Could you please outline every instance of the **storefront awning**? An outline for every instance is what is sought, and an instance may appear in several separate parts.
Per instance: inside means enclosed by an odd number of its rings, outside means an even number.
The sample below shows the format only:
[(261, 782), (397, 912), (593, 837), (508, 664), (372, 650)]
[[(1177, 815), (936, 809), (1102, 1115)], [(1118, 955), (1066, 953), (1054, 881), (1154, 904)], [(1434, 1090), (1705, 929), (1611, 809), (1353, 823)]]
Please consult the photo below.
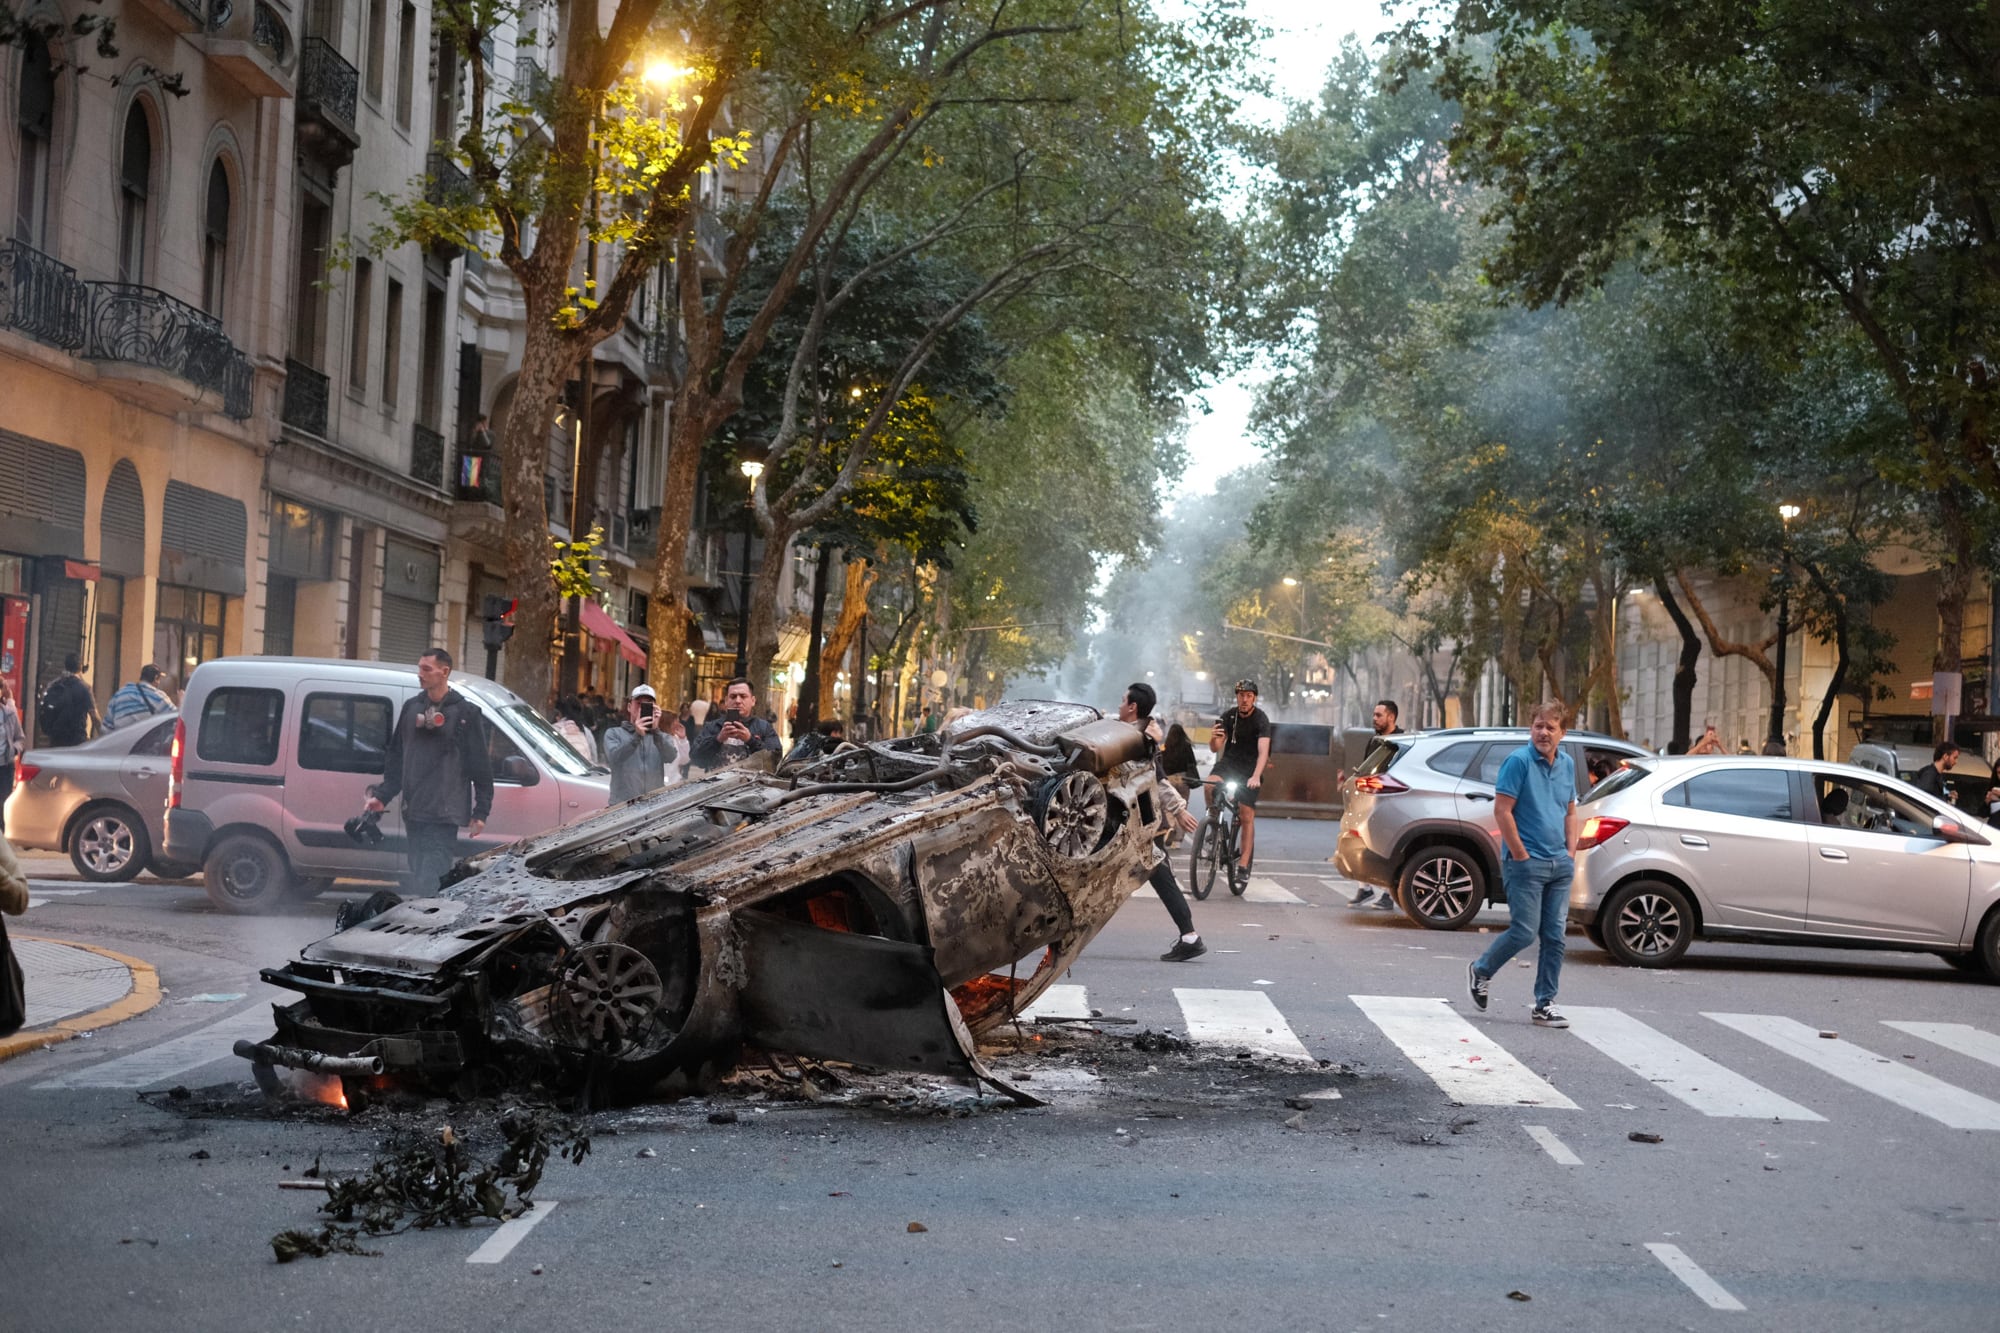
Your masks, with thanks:
[(647, 664), (646, 654), (620, 626), (595, 602), (585, 599), (579, 602), (579, 620), (584, 629), (595, 637), (615, 642), (621, 655), (634, 666), (644, 669)]

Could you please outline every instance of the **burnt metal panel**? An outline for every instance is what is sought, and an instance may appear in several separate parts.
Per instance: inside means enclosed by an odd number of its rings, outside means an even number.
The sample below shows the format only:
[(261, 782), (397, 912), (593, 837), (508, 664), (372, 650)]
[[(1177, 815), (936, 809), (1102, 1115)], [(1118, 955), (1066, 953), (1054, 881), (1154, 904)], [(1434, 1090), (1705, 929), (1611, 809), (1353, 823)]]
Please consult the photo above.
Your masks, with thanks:
[(928, 947), (822, 929), (750, 909), (733, 916), (742, 944), (745, 978), (739, 999), (743, 1038), (766, 1048), (810, 1057), (968, 1077), (977, 1072), (952, 1023), (952, 1012)]

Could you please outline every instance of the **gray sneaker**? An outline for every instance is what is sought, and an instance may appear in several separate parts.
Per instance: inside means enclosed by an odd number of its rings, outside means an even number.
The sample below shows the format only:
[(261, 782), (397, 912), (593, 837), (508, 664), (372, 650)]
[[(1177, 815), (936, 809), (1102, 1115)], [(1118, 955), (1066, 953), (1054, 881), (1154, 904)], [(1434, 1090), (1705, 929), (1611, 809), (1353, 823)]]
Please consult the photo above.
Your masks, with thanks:
[(1393, 912), (1398, 910), (1398, 904), (1393, 891), (1385, 889), (1380, 891), (1376, 900), (1372, 905), (1380, 910)]
[(1553, 1003), (1535, 1007), (1530, 1015), (1532, 1023), (1539, 1026), (1561, 1029), (1567, 1029), (1570, 1022), (1554, 1008)]
[(1488, 995), (1489, 979), (1479, 975), (1476, 970), (1476, 963), (1469, 963), (1467, 970), (1468, 989), (1471, 1000), (1479, 1011), (1486, 1011), (1488, 1004)]

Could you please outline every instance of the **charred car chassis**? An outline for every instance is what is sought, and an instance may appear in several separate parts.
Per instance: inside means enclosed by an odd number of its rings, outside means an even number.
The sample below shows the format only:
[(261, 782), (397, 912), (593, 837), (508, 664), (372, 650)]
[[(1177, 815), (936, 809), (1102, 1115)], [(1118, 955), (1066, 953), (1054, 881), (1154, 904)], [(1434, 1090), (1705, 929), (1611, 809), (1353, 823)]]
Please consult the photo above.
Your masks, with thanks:
[(1156, 777), (1137, 729), (1078, 704), (1019, 702), (963, 717), (943, 733), (851, 747), (775, 772), (736, 768), (654, 793), (461, 865), (436, 897), (404, 900), (305, 948), (295, 960), (261, 975), (303, 998), (274, 1008), (277, 1030), (269, 1042), (238, 1045), (269, 1091), (279, 1065), (470, 1096), (533, 1077), (554, 1088), (601, 1087), (616, 1095), (639, 1095), (669, 1073), (727, 1066), (746, 1045), (773, 1052), (986, 1080), (1021, 1098), (979, 1063), (974, 1036), (1010, 1020), (1064, 971), (1152, 869), (1164, 816)]

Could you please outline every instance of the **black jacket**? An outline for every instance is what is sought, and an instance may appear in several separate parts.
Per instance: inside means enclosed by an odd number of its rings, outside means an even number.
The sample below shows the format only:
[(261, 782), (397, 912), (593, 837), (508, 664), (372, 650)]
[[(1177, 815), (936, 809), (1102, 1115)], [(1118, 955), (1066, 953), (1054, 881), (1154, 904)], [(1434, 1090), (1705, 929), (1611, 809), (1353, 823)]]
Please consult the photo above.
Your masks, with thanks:
[(725, 723), (732, 720), (742, 721), (750, 731), (746, 754), (768, 749), (777, 751), (782, 748), (780, 738), (770, 723), (754, 715), (746, 719), (735, 719), (726, 712), (712, 716), (695, 739), (692, 750), (692, 765), (709, 770), (730, 762), (723, 749), (719, 733)]
[(1911, 780), (1913, 786), (1937, 798), (1948, 802), (1952, 799), (1948, 789), (1948, 784), (1934, 762), (1917, 772)]
[(383, 780), (371, 788), (371, 794), (386, 804), (402, 793), (404, 819), (462, 826), (489, 817), (493, 798), (493, 783), (483, 719), (477, 706), (449, 688), (436, 709), (445, 718), (441, 728), (419, 727), (418, 717), (433, 710), (428, 696), (421, 692), (405, 702), (389, 741)]

